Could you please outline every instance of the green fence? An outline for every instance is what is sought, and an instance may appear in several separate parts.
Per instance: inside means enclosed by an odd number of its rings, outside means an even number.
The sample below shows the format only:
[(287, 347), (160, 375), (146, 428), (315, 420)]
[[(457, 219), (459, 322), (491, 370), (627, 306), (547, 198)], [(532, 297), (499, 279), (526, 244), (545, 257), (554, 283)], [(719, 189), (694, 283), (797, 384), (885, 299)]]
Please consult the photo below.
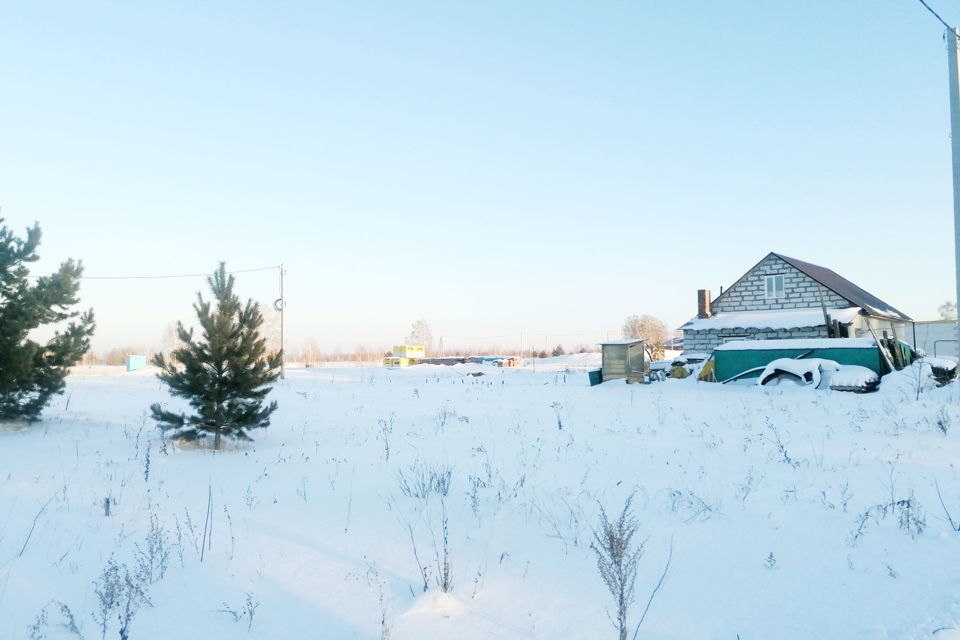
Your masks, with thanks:
[[(859, 365), (870, 369), (879, 375), (886, 373), (887, 369), (877, 346), (858, 348), (819, 348), (815, 349), (793, 348), (726, 350), (714, 351), (716, 381), (722, 382), (752, 369), (764, 367), (772, 361), (780, 358), (801, 359), (817, 358), (832, 360), (843, 365)], [(759, 370), (743, 377), (759, 377)]]

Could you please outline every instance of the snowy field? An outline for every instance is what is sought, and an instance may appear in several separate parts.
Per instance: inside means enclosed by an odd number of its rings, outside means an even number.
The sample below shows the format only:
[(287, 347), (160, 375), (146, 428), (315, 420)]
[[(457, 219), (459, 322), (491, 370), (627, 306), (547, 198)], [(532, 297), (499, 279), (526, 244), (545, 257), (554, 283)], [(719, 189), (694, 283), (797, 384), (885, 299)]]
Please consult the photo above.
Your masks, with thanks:
[[(128, 625), (131, 640), (178, 638), (302, 638), (347, 639), (616, 638), (607, 613), (614, 605), (597, 572), (590, 541), (601, 506), (616, 516), (631, 493), (645, 546), (630, 619), (635, 626), (672, 550), (671, 565), (636, 638), (658, 639), (957, 638), (960, 627), (960, 534), (953, 530), (937, 497), (936, 482), (955, 522), (960, 523), (960, 421), (953, 389), (930, 389), (918, 401), (907, 374), (869, 395), (780, 387), (722, 386), (683, 379), (638, 386), (614, 382), (591, 388), (583, 372), (565, 373), (557, 361), (544, 370), (453, 367), (291, 369), (271, 396), (280, 403), (271, 427), (222, 452), (165, 442), (146, 416), (149, 404), (169, 398), (151, 372), (75, 375), (38, 425), (0, 427), (0, 638), (119, 638), (117, 612), (100, 615), (112, 578), (138, 572), (145, 600)], [(438, 588), (446, 573), (451, 592)]]

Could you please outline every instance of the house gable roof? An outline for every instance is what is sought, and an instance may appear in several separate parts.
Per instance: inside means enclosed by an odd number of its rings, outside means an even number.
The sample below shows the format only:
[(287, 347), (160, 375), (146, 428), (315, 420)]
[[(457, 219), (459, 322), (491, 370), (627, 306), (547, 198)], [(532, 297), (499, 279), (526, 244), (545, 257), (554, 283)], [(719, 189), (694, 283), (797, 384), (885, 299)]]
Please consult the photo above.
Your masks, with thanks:
[(828, 289), (847, 300), (854, 306), (861, 307), (866, 315), (905, 321), (913, 321), (910, 317), (831, 270), (826, 268), (776, 253), (771, 252), (752, 267), (730, 287), (714, 299), (714, 303), (731, 290), (768, 257), (773, 256), (781, 260), (801, 272)]
[(781, 254), (773, 253), (774, 255), (840, 296), (848, 300), (856, 306), (862, 307), (868, 315), (893, 318), (898, 320), (911, 321), (910, 317), (831, 270), (827, 268), (785, 256)]

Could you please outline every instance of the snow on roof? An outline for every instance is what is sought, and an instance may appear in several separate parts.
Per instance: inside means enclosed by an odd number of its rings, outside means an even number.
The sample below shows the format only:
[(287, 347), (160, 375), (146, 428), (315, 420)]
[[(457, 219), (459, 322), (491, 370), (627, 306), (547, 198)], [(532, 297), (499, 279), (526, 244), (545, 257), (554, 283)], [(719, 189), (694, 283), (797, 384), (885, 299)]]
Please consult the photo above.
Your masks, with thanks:
[(638, 343), (644, 342), (644, 339), (636, 338), (627, 339), (604, 341), (596, 344), (602, 345), (630, 345)]
[[(721, 313), (708, 318), (693, 318), (681, 327), (686, 330), (731, 329), (737, 328), (766, 329), (788, 329), (820, 326), (824, 325), (823, 309), (816, 308), (770, 310)], [(850, 323), (861, 310), (860, 306), (847, 308), (827, 308), (830, 318), (844, 324)]]
[(715, 351), (764, 350), (789, 349), (801, 349), (810, 350), (814, 349), (861, 348), (872, 348), (877, 345), (873, 338), (801, 338), (799, 339), (750, 340), (737, 340), (725, 343), (716, 347)]

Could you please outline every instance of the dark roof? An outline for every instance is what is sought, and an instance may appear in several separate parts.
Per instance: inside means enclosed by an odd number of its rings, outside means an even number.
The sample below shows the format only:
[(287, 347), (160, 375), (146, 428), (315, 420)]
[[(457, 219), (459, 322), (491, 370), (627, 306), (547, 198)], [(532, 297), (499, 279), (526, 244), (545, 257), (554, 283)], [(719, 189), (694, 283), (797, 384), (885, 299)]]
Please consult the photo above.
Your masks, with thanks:
[(854, 305), (862, 308), (867, 315), (910, 321), (910, 317), (831, 270), (827, 268), (785, 256), (781, 254), (771, 253), (827, 288), (849, 301)]

